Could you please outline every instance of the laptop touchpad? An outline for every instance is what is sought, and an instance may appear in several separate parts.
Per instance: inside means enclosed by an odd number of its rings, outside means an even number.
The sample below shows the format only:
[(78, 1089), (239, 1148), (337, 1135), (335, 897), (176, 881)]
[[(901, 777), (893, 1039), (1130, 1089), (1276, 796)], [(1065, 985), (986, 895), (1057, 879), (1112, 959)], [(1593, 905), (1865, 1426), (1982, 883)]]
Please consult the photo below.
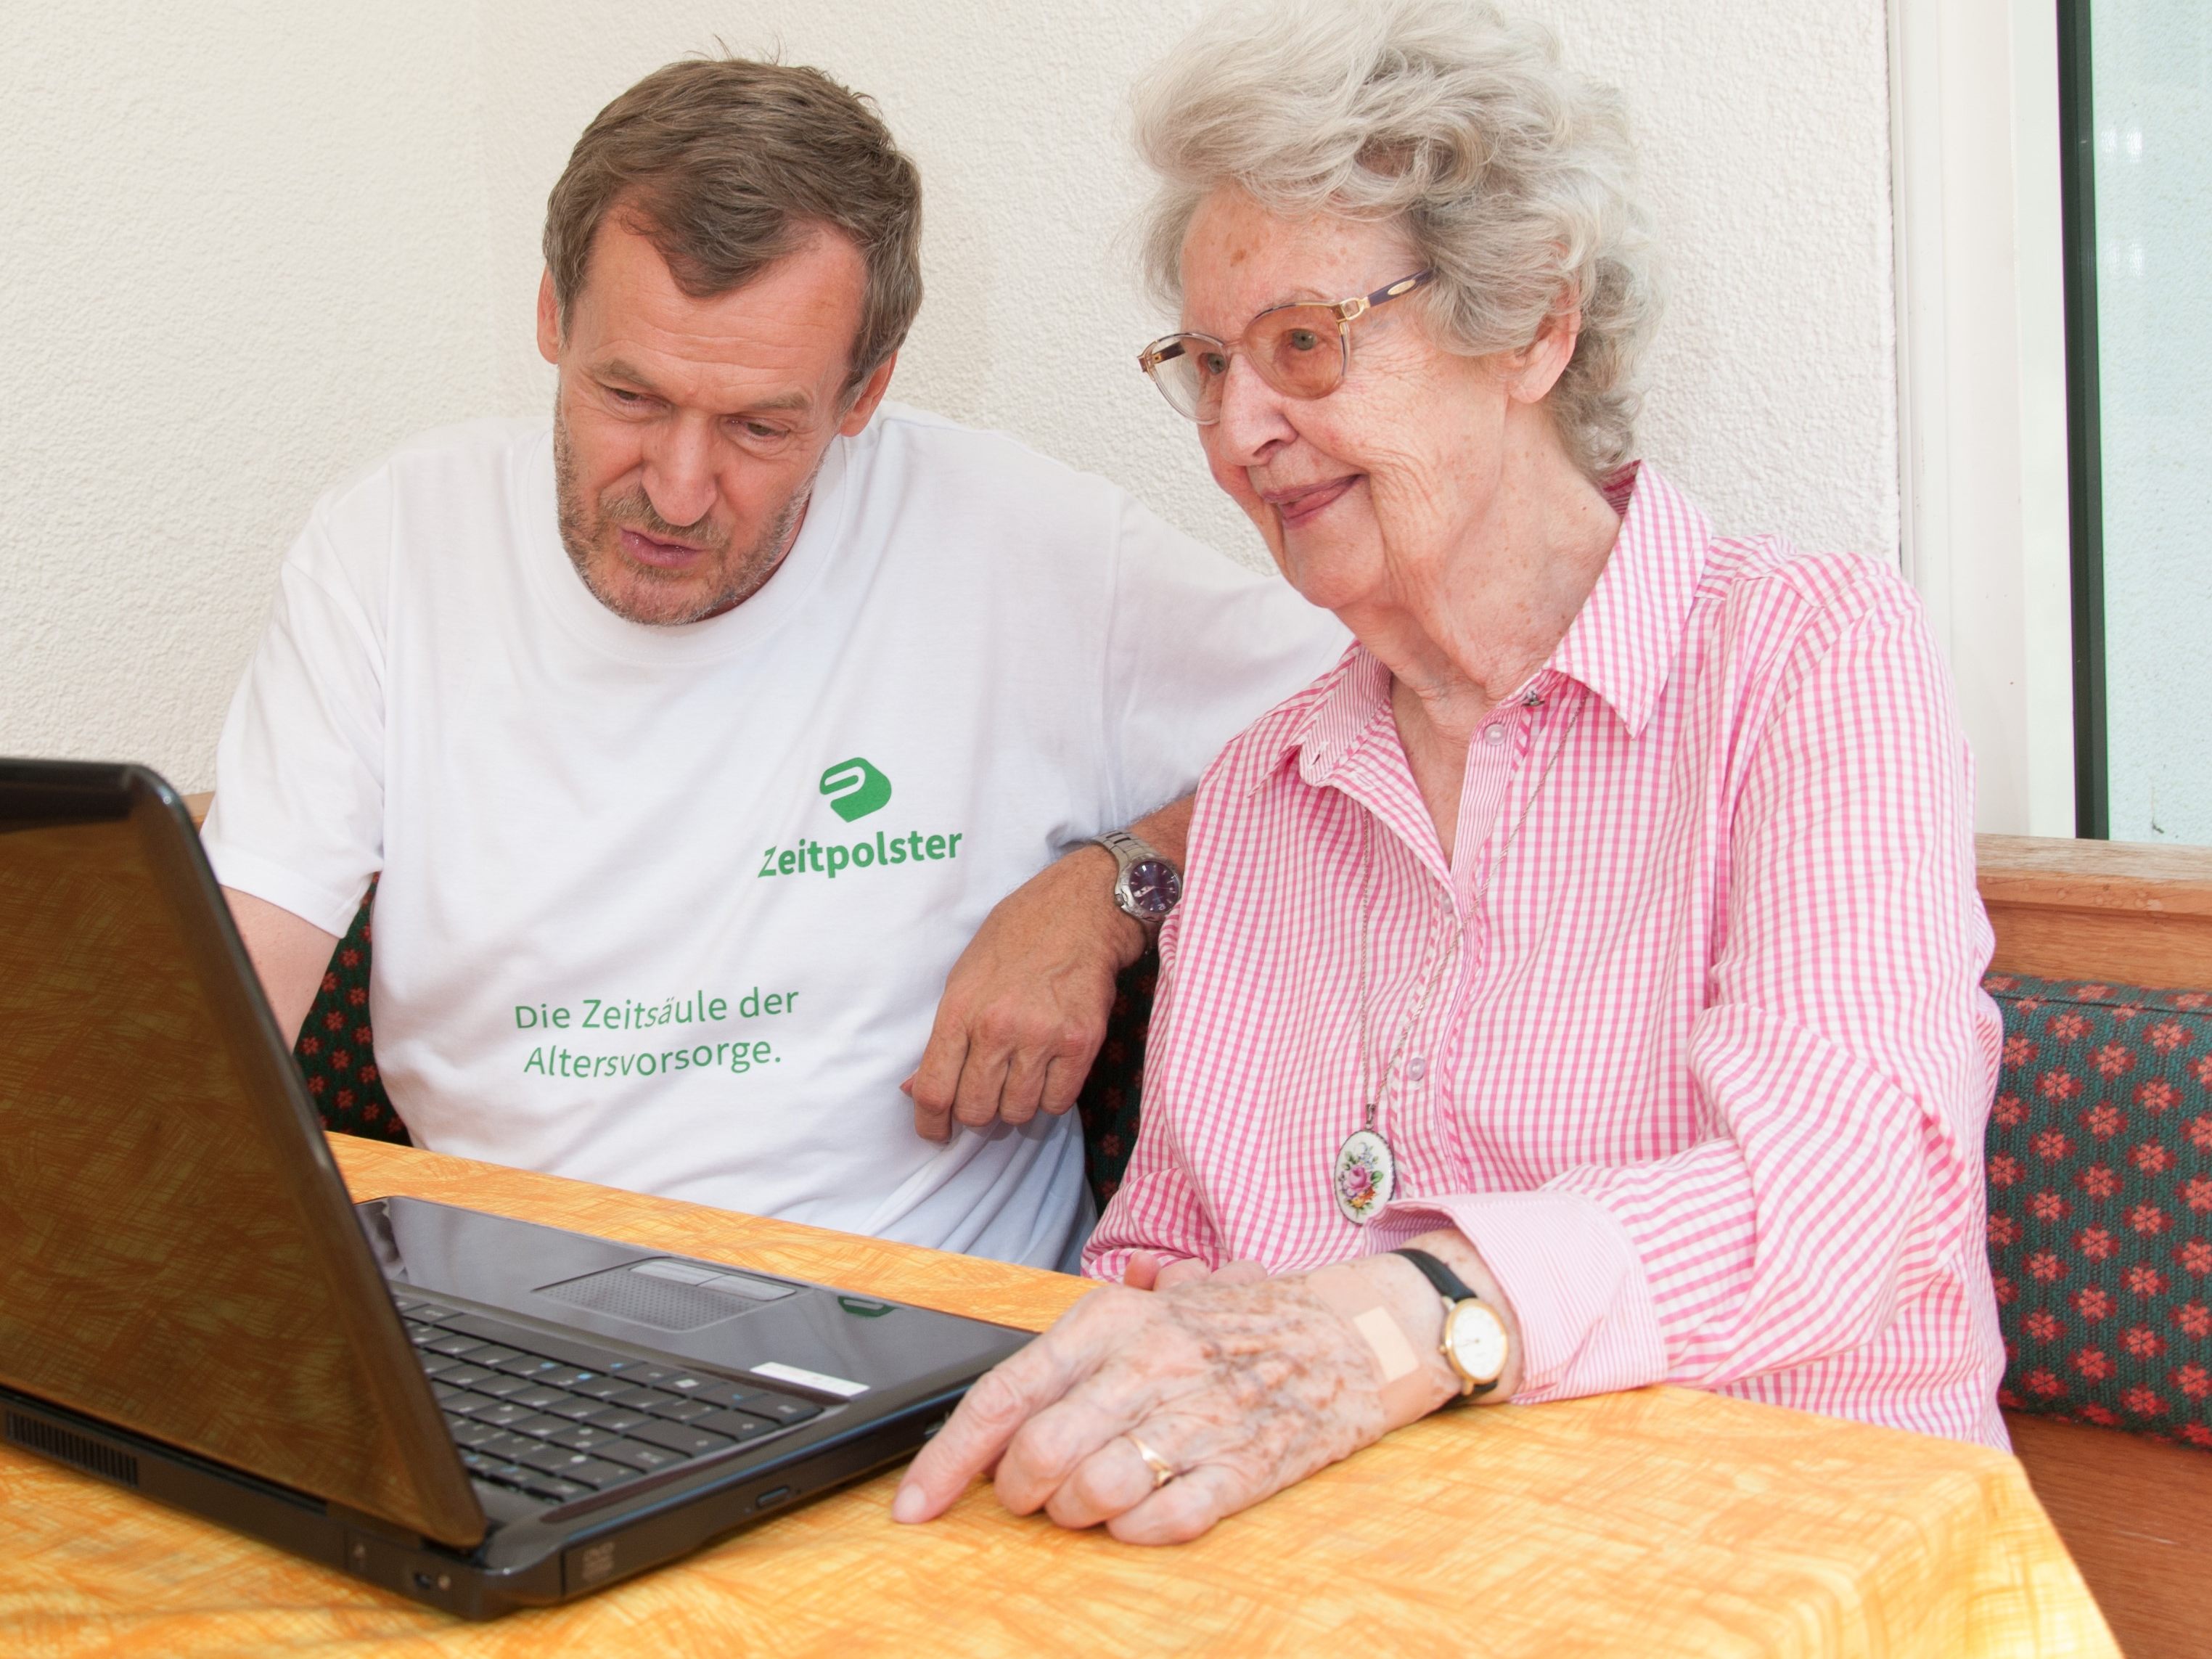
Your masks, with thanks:
[(794, 1287), (772, 1280), (662, 1256), (538, 1287), (536, 1293), (600, 1313), (670, 1331), (687, 1331), (730, 1318), (794, 1293)]

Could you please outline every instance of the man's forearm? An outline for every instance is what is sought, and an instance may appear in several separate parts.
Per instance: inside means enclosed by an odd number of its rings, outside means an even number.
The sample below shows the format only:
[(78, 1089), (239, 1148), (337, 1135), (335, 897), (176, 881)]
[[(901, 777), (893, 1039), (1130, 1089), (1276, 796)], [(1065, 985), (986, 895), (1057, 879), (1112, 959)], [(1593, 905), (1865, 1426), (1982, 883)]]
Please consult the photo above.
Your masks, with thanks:
[(222, 890), (280, 1030), (287, 1042), (295, 1042), (320, 985), (338, 939), (310, 922), (259, 897), (226, 887)]

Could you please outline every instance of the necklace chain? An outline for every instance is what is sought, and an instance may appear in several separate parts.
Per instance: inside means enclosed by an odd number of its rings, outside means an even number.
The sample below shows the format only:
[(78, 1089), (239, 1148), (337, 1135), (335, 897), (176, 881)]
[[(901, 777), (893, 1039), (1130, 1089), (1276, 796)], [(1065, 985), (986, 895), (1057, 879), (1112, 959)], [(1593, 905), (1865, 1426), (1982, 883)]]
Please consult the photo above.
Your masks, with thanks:
[[(1359, 999), (1358, 1063), (1364, 1128), (1375, 1131), (1387, 1101), (1399, 1060), (1416, 1030), (1449, 960), (1450, 915), (1447, 913), (1443, 949), (1437, 951), (1434, 968), (1425, 966), (1419, 993), (1370, 1091), (1368, 1085), (1372, 1012), (1370, 998), (1370, 939), (1375, 815), (1365, 811), (1363, 843), (1360, 920), (1358, 939)], [(1476, 911), (1516, 844), (1557, 763), (1589, 706), (1591, 696), (1586, 690), (1575, 714), (1553, 751), (1506, 839), (1475, 890), (1470, 908)]]
[(1409, 1018), (1402, 1022), (1395, 1042), (1376, 1080), (1376, 1088), (1369, 1088), (1369, 1064), (1371, 1044), (1371, 1011), (1369, 974), (1369, 936), (1371, 916), (1372, 853), (1375, 830), (1373, 813), (1364, 813), (1362, 867), (1360, 926), (1358, 937), (1360, 1013), (1358, 1033), (1359, 1087), (1364, 1112), (1362, 1127), (1374, 1131), (1390, 1087), (1395, 1068), (1421, 1018), (1449, 953), (1448, 932), (1433, 968), (1425, 963), (1419, 992)]

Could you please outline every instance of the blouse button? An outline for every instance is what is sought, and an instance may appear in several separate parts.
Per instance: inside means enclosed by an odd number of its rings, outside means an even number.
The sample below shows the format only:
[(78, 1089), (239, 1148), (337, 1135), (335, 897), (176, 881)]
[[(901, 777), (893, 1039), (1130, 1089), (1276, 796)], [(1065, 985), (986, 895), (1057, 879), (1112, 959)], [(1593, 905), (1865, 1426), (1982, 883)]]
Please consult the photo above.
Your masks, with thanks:
[(1409, 1081), (1418, 1083), (1425, 1079), (1426, 1070), (1425, 1059), (1416, 1054), (1407, 1060), (1406, 1075)]
[(1502, 723), (1493, 723), (1482, 728), (1482, 738), (1485, 743), (1494, 745), (1503, 742), (1507, 735)]

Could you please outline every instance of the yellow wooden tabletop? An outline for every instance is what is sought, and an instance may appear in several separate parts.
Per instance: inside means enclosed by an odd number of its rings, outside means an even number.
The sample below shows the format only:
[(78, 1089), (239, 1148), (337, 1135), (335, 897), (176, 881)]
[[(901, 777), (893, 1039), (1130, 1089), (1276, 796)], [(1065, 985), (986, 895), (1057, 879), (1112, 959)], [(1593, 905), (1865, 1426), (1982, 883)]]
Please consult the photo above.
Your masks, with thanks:
[[(8, 1655), (367, 1653), (525, 1656), (796, 1653), (1120, 1654), (1182, 1652), (1503, 1655), (2117, 1654), (2103, 1623), (2014, 1461), (1986, 1449), (1667, 1388), (1588, 1401), (1449, 1414), (1419, 1424), (1184, 1546), (1148, 1550), (1006, 1515), (981, 1486), (937, 1524), (910, 1529), (889, 1521), (890, 1474), (784, 1515), (682, 1563), (564, 1607), (467, 1626), (41, 1460), (0, 1449), (0, 1651)], [(1063, 1276), (744, 1216), (337, 1136), (332, 1140), (356, 1197), (409, 1193), (1035, 1328), (1044, 1327), (1085, 1289)]]

